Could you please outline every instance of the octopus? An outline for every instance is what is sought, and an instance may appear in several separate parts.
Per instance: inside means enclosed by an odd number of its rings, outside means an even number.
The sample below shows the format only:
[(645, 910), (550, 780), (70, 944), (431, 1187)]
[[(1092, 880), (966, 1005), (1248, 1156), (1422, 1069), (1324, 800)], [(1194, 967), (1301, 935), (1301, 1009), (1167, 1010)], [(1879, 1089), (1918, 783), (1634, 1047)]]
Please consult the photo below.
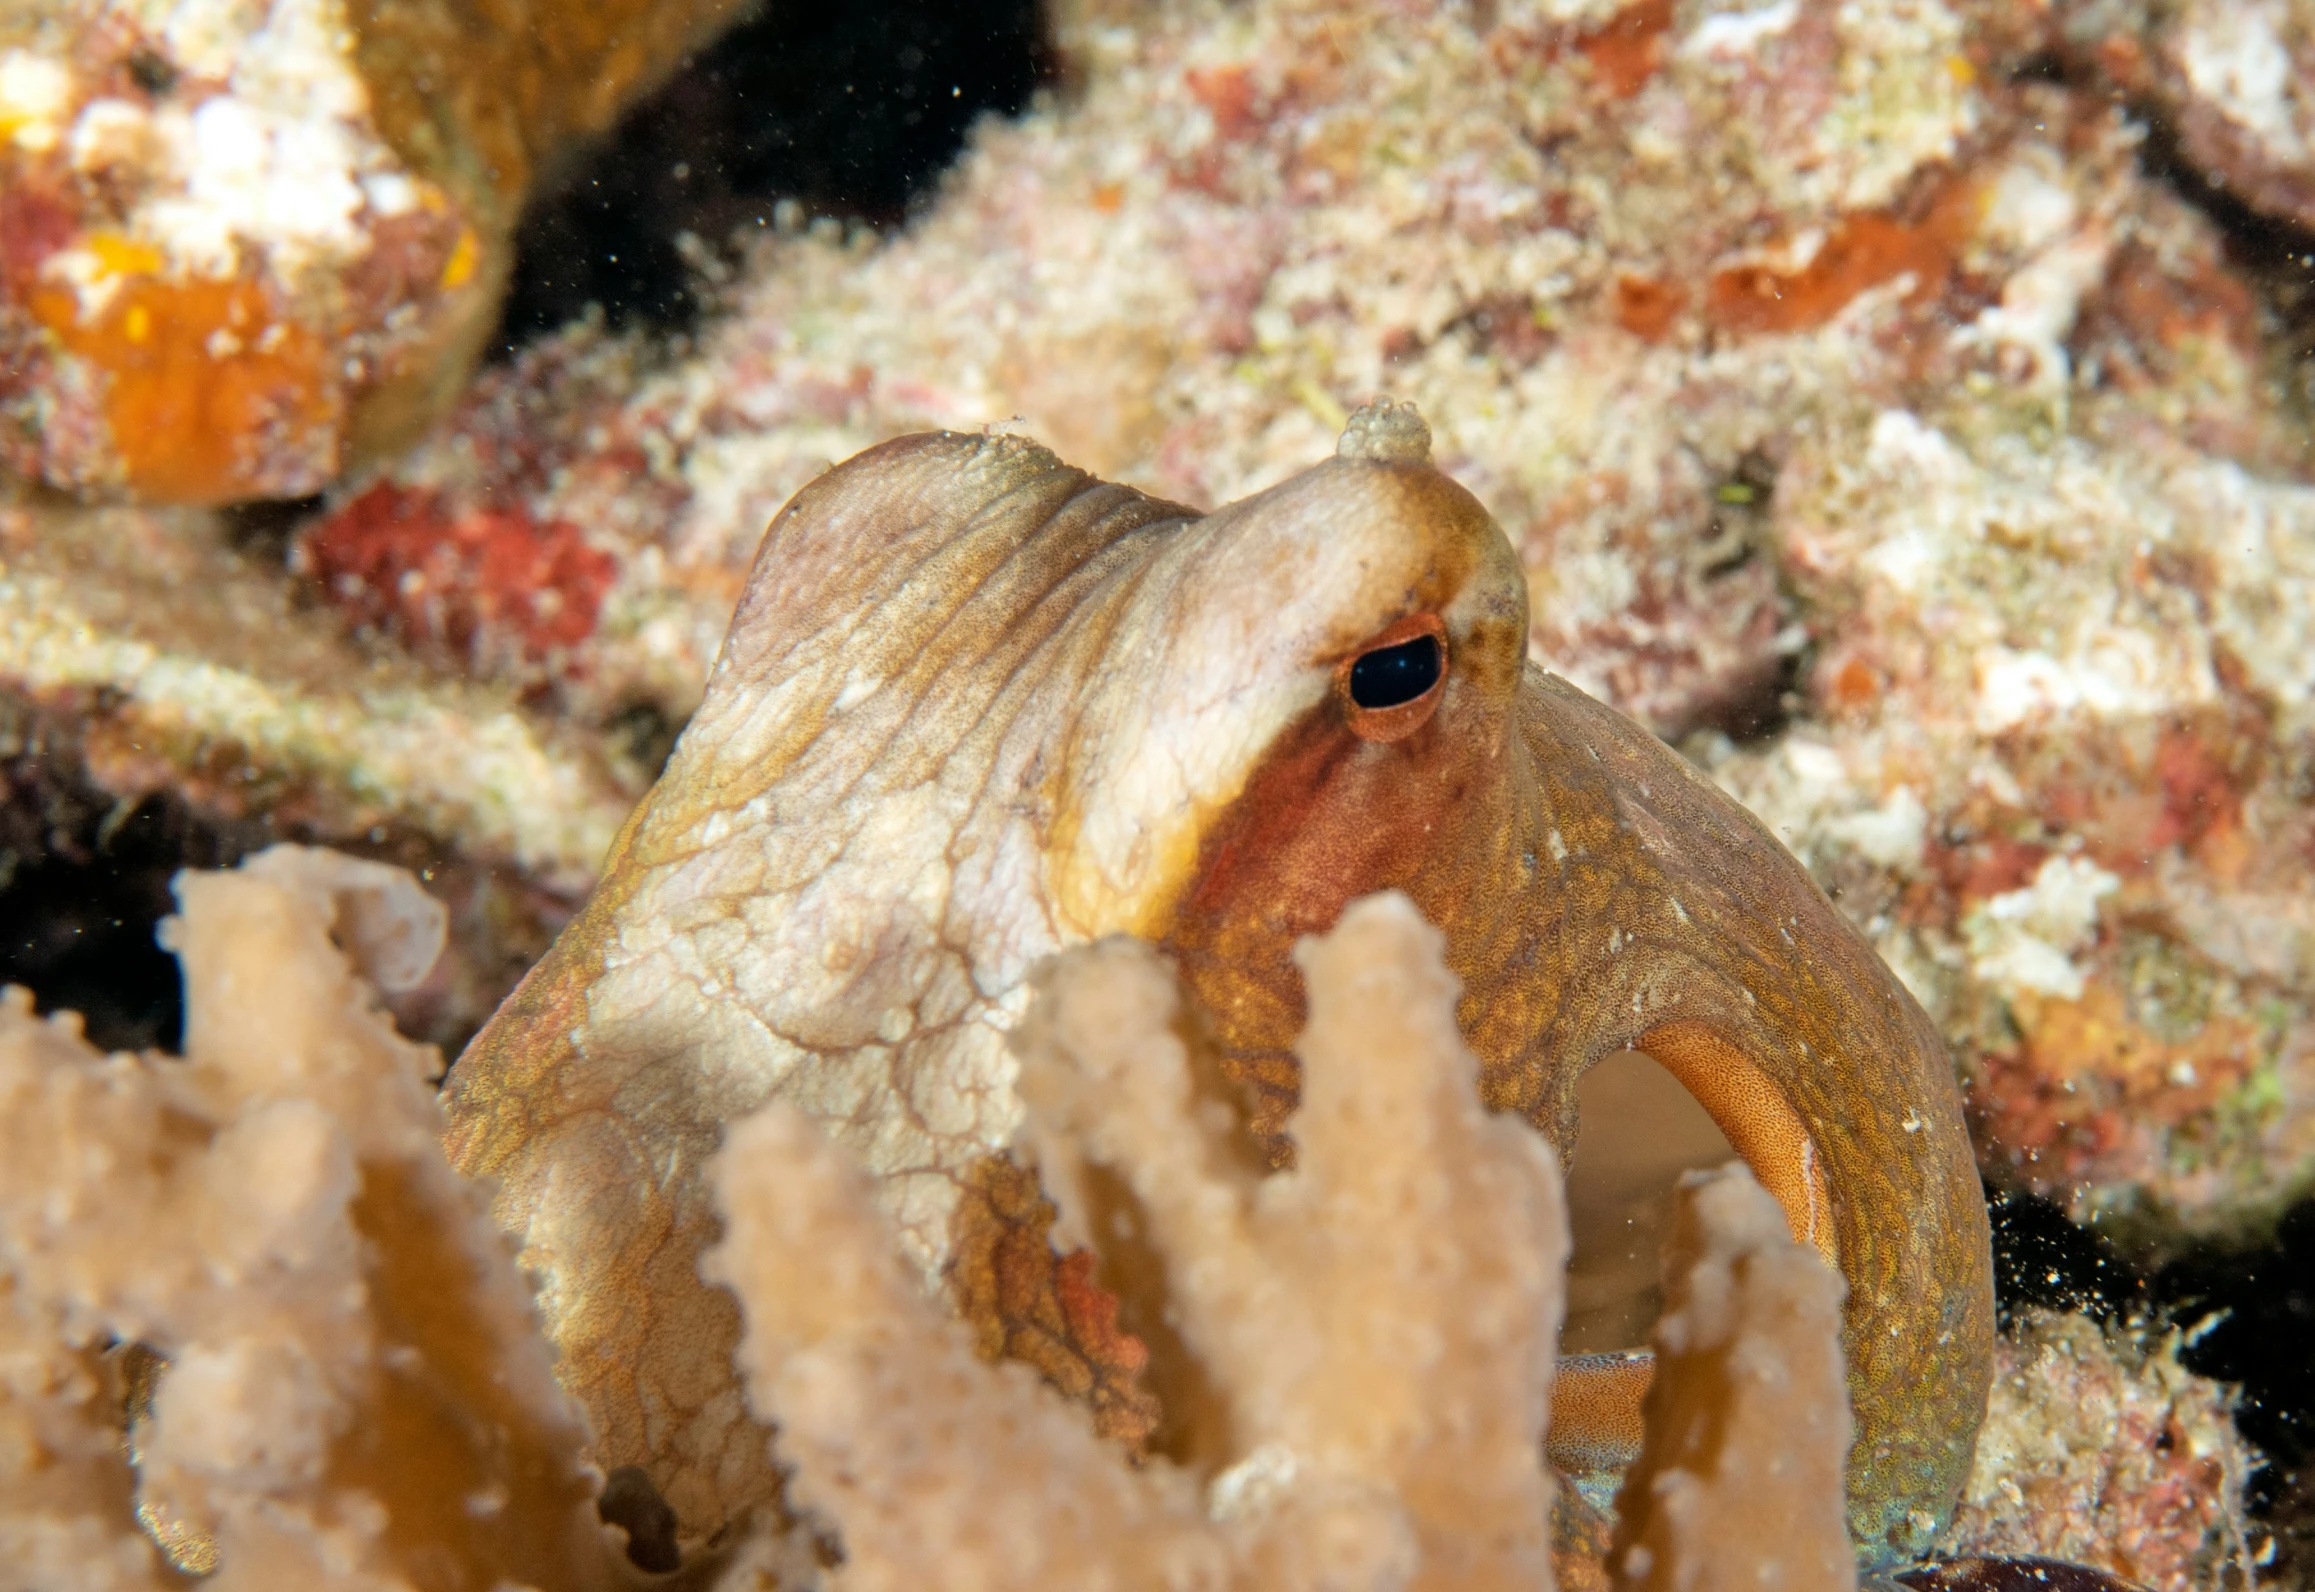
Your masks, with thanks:
[[(1400, 890), (1443, 932), (1484, 1099), (1571, 1153), (1580, 1076), (1605, 1056), (1637, 1049), (1684, 1084), (1846, 1288), (1842, 1337), (1856, 1428), (1847, 1473), (1849, 1532), (1868, 1566), (1917, 1557), (1944, 1524), (1969, 1462), (1992, 1371), (1989, 1225), (1946, 1051), (1926, 1014), (1772, 834), (1662, 742), (1530, 659), (1526, 574), (1488, 511), (1431, 462), (1429, 430), (1411, 407), (1379, 401), (1353, 415), (1333, 457), (1260, 494), (1204, 514), (1090, 477), (1024, 437), (941, 433), (900, 438), (856, 456), (800, 491), (769, 528), (702, 700), (661, 779), (624, 828), (591, 900), (461, 1057), (447, 1084), (451, 1155), (466, 1173), (496, 1179), (495, 1214), (519, 1241), (567, 1382), (594, 1419), (600, 1463), (675, 1517), (693, 1549), (778, 1498), (779, 1478), (731, 1370), (738, 1310), (697, 1271), (717, 1229), (702, 1171), (726, 1124), (777, 1098), (803, 1110), (860, 1158), (926, 1284), (987, 1315), (991, 1255), (1041, 1258), (1063, 1295), (1096, 1286), (1046, 1246), (1034, 1173), (1011, 1159), (1020, 1113), (1007, 1037), (1026, 1011), (1032, 968), (1061, 948), (1124, 932), (1166, 953), (1250, 1156), (1290, 1165), (1303, 996), (1292, 949), (1363, 895)], [(1549, 1450), (1563, 1471), (1611, 1471), (1635, 1452), (1649, 1359), (1625, 1352), (1562, 1359)], [(1061, 1382), (1134, 1442), (1187, 1417), (1117, 1377), (1099, 1331), (1110, 1306), (1054, 1314)], [(1124, 1294), (1160, 1285), (1111, 1255), (1102, 1275)]]

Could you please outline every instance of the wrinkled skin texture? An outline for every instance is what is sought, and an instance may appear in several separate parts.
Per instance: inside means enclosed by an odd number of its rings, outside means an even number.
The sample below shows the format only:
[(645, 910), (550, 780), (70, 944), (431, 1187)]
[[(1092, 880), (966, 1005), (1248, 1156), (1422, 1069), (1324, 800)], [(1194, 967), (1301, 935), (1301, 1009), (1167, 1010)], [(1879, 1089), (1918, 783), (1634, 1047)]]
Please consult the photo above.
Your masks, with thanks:
[[(1486, 1096), (1569, 1151), (1580, 1073), (1619, 1048), (1646, 1049), (1689, 1086), (1848, 1287), (1843, 1330), (1858, 1431), (1849, 1473), (1851, 1530), (1870, 1561), (1914, 1553), (1945, 1516), (1967, 1465), (1991, 1370), (1988, 1227), (1947, 1058), (1922, 1012), (1765, 829), (1643, 730), (1526, 660), (1526, 582), (1502, 531), (1419, 451), (1335, 459), (1206, 517), (1089, 478), (1019, 438), (906, 437), (863, 454), (802, 491), (773, 524), (706, 694), (660, 784), (630, 822), (591, 904), (472, 1046), (451, 1077), (452, 1152), (465, 1171), (502, 1178), (497, 1212), (524, 1244), (569, 1381), (598, 1423), (602, 1464), (644, 1466), (697, 1541), (777, 1491), (730, 1372), (735, 1308), (694, 1269), (715, 1231), (699, 1172), (727, 1121), (776, 1096), (813, 1113), (862, 1157), (929, 1284), (956, 1258), (963, 1190), (1009, 1145), (1020, 1114), (1005, 1044), (1037, 958), (1113, 930), (1142, 934), (1173, 954), (1222, 1070), (1243, 1092), (1251, 1153), (1289, 1158), (1302, 997), (1290, 950), (1359, 895), (1401, 888), (1444, 930)], [(1555, 1458), (1616, 1457), (1643, 1377), (1568, 1366), (1555, 1408)], [(1444, 639), (1445, 676), (1415, 703), (1373, 711), (1347, 685), (1357, 655), (1423, 633)]]

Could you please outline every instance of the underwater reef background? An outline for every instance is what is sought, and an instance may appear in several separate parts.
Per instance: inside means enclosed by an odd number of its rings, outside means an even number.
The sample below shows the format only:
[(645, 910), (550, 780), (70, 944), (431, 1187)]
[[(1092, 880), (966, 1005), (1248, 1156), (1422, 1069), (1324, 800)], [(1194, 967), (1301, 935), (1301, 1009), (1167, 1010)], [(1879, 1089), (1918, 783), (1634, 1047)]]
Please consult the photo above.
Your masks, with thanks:
[[(1528, 564), (1538, 657), (1664, 735), (1784, 837), (1942, 1025), (1962, 1072), (1994, 1214), (2010, 1359), (2045, 1378), (2010, 1428), (2017, 1497), (1989, 1478), (1964, 1517), (2043, 1523), (2039, 1549), (2183, 1587), (2247, 1559), (2279, 1585), (2315, 1583), (2315, 9), (2309, 0), (1493, 3), (888, 5), (830, 18), (659, 3), (632, 35), (544, 29), (494, 55), (445, 43), (421, 5), (367, 8), (348, 45), (328, 4), (35, 4), (0, 20), (0, 970), (110, 1049), (180, 1044), (176, 965), (154, 940), (172, 877), (295, 839), (410, 867), (449, 910), (447, 952), (424, 983), (386, 997), (400, 1031), (454, 1053), (563, 924), (693, 706), (765, 520), (826, 465), (903, 431), (1010, 422), (1106, 476), (1197, 505), (1224, 502), (1323, 452), (1348, 410), (1378, 391), (1420, 402), (1446, 468), (1488, 504)], [(2221, 1544), (2220, 1394), (2189, 1373), (2241, 1386), (2232, 1419), (2258, 1450), (2246, 1543)], [(457, 61), (474, 82), (420, 127), (391, 85)], [(2047, 1417), (2065, 1406), (2125, 1412), (2070, 1437)]]

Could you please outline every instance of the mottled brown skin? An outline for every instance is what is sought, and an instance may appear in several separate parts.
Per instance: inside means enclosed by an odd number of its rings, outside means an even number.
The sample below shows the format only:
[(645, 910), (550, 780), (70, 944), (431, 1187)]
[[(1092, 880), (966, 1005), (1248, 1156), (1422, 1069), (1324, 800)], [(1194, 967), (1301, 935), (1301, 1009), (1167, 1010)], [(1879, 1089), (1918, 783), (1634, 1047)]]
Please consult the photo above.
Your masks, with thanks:
[[(1259, 1090), (1258, 1130), (1288, 1129), (1301, 996), (1283, 951), (1361, 894), (1404, 889), (1448, 935), (1450, 965), (1466, 985), (1460, 1013), (1489, 1104), (1524, 1115), (1564, 1150), (1575, 1143), (1576, 1081), (1592, 1062), (1624, 1048), (1666, 1054), (1673, 1024), (1699, 1024), (1751, 1062), (1805, 1124), (1825, 1167), (1835, 1251), (1849, 1288), (1844, 1337), (1858, 1432), (1850, 1470), (1853, 1534), (1879, 1558), (1920, 1552), (1965, 1472), (1990, 1381), (1992, 1314), (1989, 1231), (1943, 1048), (1931, 1024), (1855, 931), (1760, 824), (1639, 727), (1540, 669), (1528, 669), (1515, 702), (1498, 709), (1499, 750), (1474, 753), (1487, 737), (1450, 721), (1397, 746), (1370, 747), (1321, 720), (1304, 726), (1241, 821), (1244, 862), (1218, 837), (1205, 877), (1166, 936), (1236, 1070)], [(1408, 798), (1433, 821), (1360, 825), (1378, 804)], [(1460, 754), (1425, 760), (1461, 738)]]
[[(446, 1149), (463, 1173), (499, 1182), (493, 1214), (522, 1245), (566, 1384), (588, 1409), (602, 1466), (639, 1468), (680, 1515), (686, 1552), (721, 1543), (749, 1510), (778, 1507), (779, 1477), (731, 1372), (740, 1323), (729, 1293), (701, 1284), (696, 1265), (717, 1228), (697, 1171), (720, 1144), (722, 1124), (771, 1098), (772, 1089), (744, 1076), (748, 1058), (719, 1053), (702, 1068), (699, 1034), (647, 1012), (605, 1021), (600, 996), (635, 925), (663, 918), (651, 881), (715, 850), (701, 830), (802, 778), (815, 813), (969, 760), (955, 740), (1001, 738), (1052, 696), (1070, 697), (1098, 660), (1116, 568), (1133, 560), (1143, 531), (1184, 511), (1074, 470), (1027, 442), (944, 435), (896, 439), (807, 485), (771, 526), (703, 702), (660, 780), (621, 829), (590, 900), (465, 1050), (445, 1083)], [(826, 689), (793, 718), (765, 725), (756, 703), (770, 681), (792, 682), (812, 663), (871, 651), (851, 624), (862, 614), (892, 652), (895, 694), (912, 703), (866, 747), (841, 746), (815, 766), (814, 755), (843, 737)], [(1001, 1138), (956, 1157), (962, 1216), (984, 1208), (971, 1192)], [(729, 909), (798, 877), (750, 859), (752, 871), (721, 899)], [(833, 1022), (788, 1036), (822, 1059), (841, 1054), (844, 1036)], [(832, 762), (847, 798), (830, 804), (822, 793)], [(1000, 1322), (1006, 1340), (1033, 1322)], [(995, 787), (992, 808), (1020, 799)]]
[[(728, 1362), (729, 1302), (682, 1303), (702, 1219), (686, 1183), (719, 1119), (748, 1100), (721, 1063), (712, 1110), (683, 1055), (726, 995), (656, 1018), (628, 984), (599, 1022), (595, 992), (616, 982), (608, 953), (641, 959), (663, 883), (737, 842), (714, 818), (793, 780), (849, 810), (894, 759), (980, 781), (950, 860), (999, 856), (994, 813), (1033, 833), (1043, 859), (1023, 921), (1070, 941), (1130, 929), (1172, 952), (1225, 1071), (1247, 1090), (1252, 1141), (1276, 1163), (1290, 1156), (1302, 994), (1290, 950), (1360, 895), (1397, 887), (1444, 930), (1488, 1103), (1524, 1116), (1564, 1153), (1574, 1144), (1577, 1078), (1624, 1047), (1650, 1052), (1687, 1085), (1849, 1287), (1843, 1329), (1858, 1432), (1849, 1471), (1851, 1529), (1868, 1561), (1915, 1556), (1944, 1519), (1966, 1471), (1991, 1376), (1992, 1305), (1988, 1226), (1948, 1059), (1927, 1017), (1768, 831), (1648, 733), (1527, 660), (1526, 581), (1505, 538), (1476, 500), (1417, 455), (1343, 457), (1203, 519), (1102, 485), (1021, 444), (940, 436), (888, 444), (822, 478), (775, 522), (707, 701), (584, 916), (459, 1063), (450, 1094), (460, 1164), (510, 1178), (501, 1220), (547, 1237), (548, 1313), (576, 1380), (630, 1457), (689, 1475), (643, 1441), (618, 1389), (622, 1356), (657, 1354), (670, 1380), (669, 1333)], [(1215, 638), (1262, 637), (1266, 613), (1309, 654), (1248, 664), (1248, 700), (1300, 703), (1248, 753), (1226, 799), (1192, 811), (1190, 843), (1156, 844), (1132, 888), (1087, 888), (1082, 838), (1103, 830), (1105, 789), (1083, 770), (1116, 767), (1119, 738), (1181, 731), (1164, 704), (1210, 691)], [(899, 646), (883, 669), (914, 693), (866, 750), (847, 750), (843, 701), (800, 662), (887, 633), (922, 609), (938, 666)], [(1566, 1368), (1552, 1446), (1564, 1463), (1612, 1456), (1627, 1434), (1638, 1381), (1625, 1366)], [(1445, 638), (1446, 675), (1416, 703), (1360, 708), (1345, 684), (1356, 656), (1420, 632)], [(639, 1182), (587, 1208), (624, 1257), (598, 1264), (536, 1227), (573, 1179)], [(768, 1089), (800, 1090), (847, 1053), (817, 1040)], [(876, 1162), (875, 1102), (838, 1106)], [(1168, 615), (1209, 641), (1186, 661), (1167, 651)], [(972, 937), (951, 896), (936, 939), (945, 954)], [(755, 860), (778, 828), (747, 832), (744, 878), (770, 877)], [(554, 1160), (586, 1120), (606, 1123), (577, 1161)], [(874, 1009), (845, 994), (847, 1032), (872, 1033)], [(805, 778), (830, 742), (844, 783)], [(665, 897), (693, 913), (699, 885)]]

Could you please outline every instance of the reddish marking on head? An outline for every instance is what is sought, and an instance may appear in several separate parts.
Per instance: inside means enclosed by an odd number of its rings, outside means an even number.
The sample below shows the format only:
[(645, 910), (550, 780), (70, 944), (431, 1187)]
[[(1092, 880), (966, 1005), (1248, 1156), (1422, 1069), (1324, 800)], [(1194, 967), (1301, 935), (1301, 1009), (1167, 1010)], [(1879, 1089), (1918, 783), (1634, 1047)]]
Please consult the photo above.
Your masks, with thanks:
[[(1274, 862), (1290, 841), (1304, 832), (1337, 768), (1359, 744), (1339, 721), (1337, 704), (1331, 699), (1311, 717), (1287, 732), (1210, 841), (1183, 915), (1188, 916), (1218, 915), (1249, 892), (1245, 887), (1252, 881), (1270, 882)], [(1330, 919), (1311, 928), (1331, 927)], [(1336, 906), (1350, 899), (1346, 892)]]
[(1430, 716), (1400, 740), (1377, 743), (1353, 734), (1341, 700), (1331, 695), (1280, 736), (1246, 787), (1207, 833), (1186, 892), (1159, 939), (1178, 964), (1225, 1074), (1248, 1090), (1249, 1127), (1274, 1163), (1291, 1159), (1286, 1123), (1299, 1089), (1293, 1046), (1307, 1016), (1302, 982), (1291, 953), (1299, 937), (1333, 928), (1348, 901), (1383, 889), (1402, 888), (1454, 937), (1452, 900), (1469, 895), (1468, 872), (1452, 860), (1477, 825), (1499, 822), (1497, 811), (1470, 811), (1469, 796), (1484, 773), (1464, 752), (1487, 744), (1458, 714), (1467, 694), (1451, 689)]

